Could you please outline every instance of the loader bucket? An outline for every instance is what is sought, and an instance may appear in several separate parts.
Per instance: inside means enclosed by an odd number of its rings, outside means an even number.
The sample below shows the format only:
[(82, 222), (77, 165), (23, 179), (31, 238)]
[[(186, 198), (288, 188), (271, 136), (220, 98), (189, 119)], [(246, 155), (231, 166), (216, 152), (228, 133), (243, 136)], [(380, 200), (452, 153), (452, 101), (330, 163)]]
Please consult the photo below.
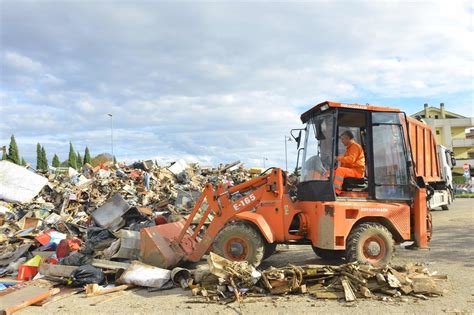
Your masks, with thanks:
[(147, 264), (166, 269), (171, 269), (177, 265), (184, 257), (184, 253), (178, 245), (172, 242), (172, 240), (178, 237), (184, 226), (184, 221), (169, 223), (142, 229), (141, 232), (140, 251), (141, 261)]

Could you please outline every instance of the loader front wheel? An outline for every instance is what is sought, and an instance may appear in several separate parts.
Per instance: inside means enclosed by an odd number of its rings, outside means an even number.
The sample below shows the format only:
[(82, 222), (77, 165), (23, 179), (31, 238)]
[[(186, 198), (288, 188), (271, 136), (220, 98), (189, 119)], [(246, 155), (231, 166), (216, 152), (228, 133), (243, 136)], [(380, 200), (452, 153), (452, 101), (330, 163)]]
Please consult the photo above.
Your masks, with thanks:
[(213, 246), (213, 251), (217, 254), (233, 261), (247, 261), (254, 266), (258, 266), (263, 259), (265, 250), (265, 242), (264, 240), (258, 231), (249, 225), (242, 222), (235, 222), (237, 223), (232, 223), (226, 226), (219, 232), (214, 241)]
[(363, 223), (354, 228), (348, 236), (346, 247), (346, 257), (349, 262), (357, 261), (361, 263), (368, 263), (374, 266), (385, 266), (390, 262), (394, 253), (394, 241), (392, 235), (389, 230), (382, 225), (377, 223)]

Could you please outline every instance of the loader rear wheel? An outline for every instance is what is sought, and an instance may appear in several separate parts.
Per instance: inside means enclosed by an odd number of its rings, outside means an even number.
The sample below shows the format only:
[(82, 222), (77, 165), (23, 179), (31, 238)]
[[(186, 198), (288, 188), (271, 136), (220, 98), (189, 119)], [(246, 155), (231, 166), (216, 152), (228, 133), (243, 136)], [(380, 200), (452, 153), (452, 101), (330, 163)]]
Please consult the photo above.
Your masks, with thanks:
[(324, 249), (318, 248), (313, 246), (312, 248), (316, 255), (325, 260), (338, 260), (345, 256), (345, 251), (341, 250), (334, 250)]
[(247, 224), (240, 222), (236, 222), (226, 226), (219, 232), (214, 241), (213, 246), (213, 251), (219, 255), (233, 261), (247, 261), (254, 266), (258, 266), (263, 259), (265, 250), (265, 242), (259, 232)]
[(392, 235), (389, 230), (382, 225), (377, 223), (363, 223), (354, 228), (353, 231), (348, 236), (346, 248), (346, 257), (349, 262), (357, 261), (361, 263), (368, 263), (374, 266), (384, 266), (389, 263), (394, 253), (394, 241)]

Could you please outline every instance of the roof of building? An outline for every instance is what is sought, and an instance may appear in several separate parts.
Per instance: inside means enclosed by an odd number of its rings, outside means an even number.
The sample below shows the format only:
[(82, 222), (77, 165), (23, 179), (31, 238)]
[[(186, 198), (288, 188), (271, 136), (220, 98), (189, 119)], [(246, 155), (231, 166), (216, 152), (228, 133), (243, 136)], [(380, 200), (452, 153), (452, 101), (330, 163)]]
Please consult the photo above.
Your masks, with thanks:
[[(453, 119), (464, 118), (468, 118), (468, 117), (461, 115), (445, 110), (445, 114), (447, 119)], [(415, 117), (419, 115), (424, 115), (424, 111), (425, 111), (424, 109), (420, 111), (411, 115), (411, 117)], [(441, 112), (440, 108), (439, 108), (431, 106), (427, 108), (430, 110), (433, 110), (439, 112), (439, 113)], [(440, 119), (439, 117), (438, 119)]]

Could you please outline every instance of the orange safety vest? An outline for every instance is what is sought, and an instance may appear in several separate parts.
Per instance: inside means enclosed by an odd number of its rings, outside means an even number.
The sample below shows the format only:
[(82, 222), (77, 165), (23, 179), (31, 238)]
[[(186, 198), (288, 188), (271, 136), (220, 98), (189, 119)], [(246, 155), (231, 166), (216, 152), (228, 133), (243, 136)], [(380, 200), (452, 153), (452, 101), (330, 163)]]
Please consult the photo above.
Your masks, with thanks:
[(361, 177), (364, 176), (365, 168), (365, 157), (364, 152), (361, 146), (357, 142), (352, 142), (346, 149), (344, 156), (337, 157), (337, 161), (341, 162), (341, 167), (351, 168), (359, 172)]

